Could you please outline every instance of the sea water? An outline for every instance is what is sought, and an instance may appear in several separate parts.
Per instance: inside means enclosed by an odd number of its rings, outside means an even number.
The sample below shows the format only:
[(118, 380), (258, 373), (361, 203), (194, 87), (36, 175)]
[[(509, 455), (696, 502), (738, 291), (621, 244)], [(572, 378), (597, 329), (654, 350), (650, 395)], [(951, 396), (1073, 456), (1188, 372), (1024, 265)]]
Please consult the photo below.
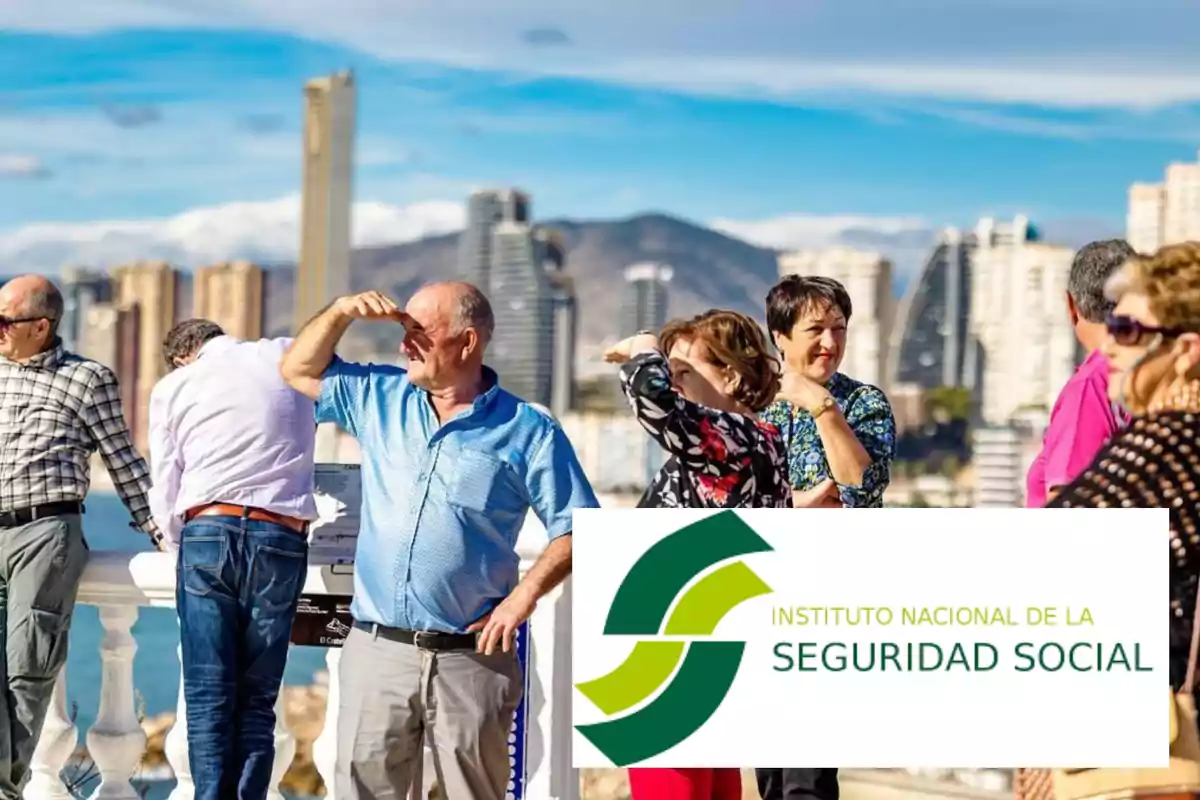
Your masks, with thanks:
[[(180, 676), (177, 647), (180, 640), (175, 609), (141, 607), (132, 633), (137, 643), (134, 665), (134, 687), (140, 712), (149, 717), (176, 710)], [(99, 645), (103, 632), (96, 607), (80, 603), (73, 618), (67, 667), (68, 709), (74, 712), (81, 745), (97, 714), (102, 674)], [(129, 527), (130, 515), (115, 493), (93, 493), (88, 496), (85, 506), (84, 531), (91, 550), (149, 551), (153, 549), (147, 536)], [(284, 678), (285, 685), (311, 685), (316, 672), (325, 668), (325, 649), (292, 646)], [(165, 797), (172, 782), (153, 786), (151, 797)]]

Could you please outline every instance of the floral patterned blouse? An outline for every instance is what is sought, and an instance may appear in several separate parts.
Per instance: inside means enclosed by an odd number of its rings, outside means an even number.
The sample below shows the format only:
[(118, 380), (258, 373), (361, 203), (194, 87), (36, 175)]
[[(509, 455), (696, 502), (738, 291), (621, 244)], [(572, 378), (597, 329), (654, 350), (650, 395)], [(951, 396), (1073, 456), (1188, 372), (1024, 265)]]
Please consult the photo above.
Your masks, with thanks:
[(791, 489), (787, 481), (787, 453), (777, 428), (754, 417), (721, 411), (688, 401), (673, 389), (667, 358), (659, 352), (647, 352), (636, 356), (620, 368), (621, 386), (639, 422), (670, 456), (639, 502), (639, 507), (736, 508), (791, 506)]
[[(877, 388), (836, 372), (825, 387), (833, 397), (841, 413), (873, 462), (865, 471), (860, 485), (837, 484), (841, 500), (845, 507), (882, 507), (883, 495), (890, 481), (890, 465), (895, 456), (896, 442), (896, 427), (893, 413), (886, 395)], [(785, 401), (777, 401), (762, 412), (761, 417), (776, 426), (781, 432), (789, 454), (790, 479), (794, 488), (801, 490), (811, 488), (832, 475), (815, 422), (810, 412)]]

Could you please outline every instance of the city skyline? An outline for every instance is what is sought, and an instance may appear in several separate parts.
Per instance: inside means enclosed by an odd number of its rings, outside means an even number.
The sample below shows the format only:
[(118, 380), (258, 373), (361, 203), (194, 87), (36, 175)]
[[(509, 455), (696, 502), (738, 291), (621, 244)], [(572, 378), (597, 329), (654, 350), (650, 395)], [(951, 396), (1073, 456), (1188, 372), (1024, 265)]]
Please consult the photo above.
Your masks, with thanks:
[[(881, 249), (948, 225), (967, 227), (978, 217), (1026, 214), (1047, 229), (1047, 239), (1077, 241), (1123, 233), (1129, 184), (1160, 179), (1167, 163), (1194, 159), (1200, 136), (1200, 67), (1182, 33), (1199, 12), (1160, 2), (1133, 18), (1109, 2), (1040, 4), (1035, 16), (985, 1), (965, 10), (934, 2), (901, 12), (868, 2), (768, 10), (765, 3), (711, 3), (710, 16), (681, 26), (670, 3), (653, 12), (628, 8), (650, 35), (629, 42), (579, 8), (548, 11), (530, 1), (449, 21), (447, 9), (391, 10), (363, 6), (315, 27), (314, 3), (302, 3), (268, 20), (215, 0), (183, 16), (145, 3), (94, 3), (85, 17), (55, 14), (53, 4), (14, 3), (0, 12), (0, 46), (11, 81), (0, 117), (0, 176), (22, 199), (0, 210), (0, 268), (12, 272), (53, 241), (61, 253), (168, 242), (195, 261), (296, 256), (303, 84), (308, 77), (350, 67), (360, 82), (361, 133), (355, 175), (355, 244), (397, 242), (462, 228), (462, 198), (478, 186), (518, 186), (538, 196), (543, 218), (613, 218), (653, 209), (696, 220), (759, 244), (791, 249), (838, 245), (851, 228), (873, 232)], [(1109, 57), (1096, 38), (1119, 19), (1124, 43), (1155, 41), (1150, 55)], [(954, 23), (989, 32), (983, 48), (943, 35)], [(396, 33), (386, 44), (371, 33), (376, 26)]]

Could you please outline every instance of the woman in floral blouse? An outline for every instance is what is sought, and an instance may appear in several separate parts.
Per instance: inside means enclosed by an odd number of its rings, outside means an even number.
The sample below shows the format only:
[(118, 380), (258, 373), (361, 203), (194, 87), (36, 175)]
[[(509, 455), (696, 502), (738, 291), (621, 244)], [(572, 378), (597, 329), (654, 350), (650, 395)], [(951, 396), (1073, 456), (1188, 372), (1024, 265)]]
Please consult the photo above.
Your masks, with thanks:
[(796, 490), (796, 507), (842, 506), (847, 507), (881, 507), (884, 492), (890, 481), (890, 466), (895, 456), (896, 436), (894, 415), (886, 395), (878, 388), (854, 379), (838, 371), (845, 353), (848, 325), (852, 309), (848, 293), (840, 282), (826, 277), (789, 275), (772, 288), (767, 298), (767, 327), (785, 362), (780, 399), (763, 412), (763, 418), (779, 427), (788, 447), (791, 483)]
[[(606, 360), (621, 364), (621, 386), (641, 424), (670, 456), (640, 501), (639, 507), (737, 508), (791, 506), (791, 490), (787, 480), (787, 454), (777, 429), (756, 417), (774, 398), (779, 388), (779, 368), (757, 323), (733, 311), (711, 310), (692, 319), (669, 324), (659, 337), (645, 331), (614, 346), (605, 355)], [(743, 796), (739, 769), (641, 769), (628, 770), (633, 800), (739, 800)]]

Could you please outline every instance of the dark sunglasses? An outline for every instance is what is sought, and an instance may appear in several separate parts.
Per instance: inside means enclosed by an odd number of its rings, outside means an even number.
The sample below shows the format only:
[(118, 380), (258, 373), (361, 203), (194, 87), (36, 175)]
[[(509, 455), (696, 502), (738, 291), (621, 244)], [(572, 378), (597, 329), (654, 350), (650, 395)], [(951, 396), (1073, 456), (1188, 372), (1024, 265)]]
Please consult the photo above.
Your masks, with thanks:
[(1111, 315), (1106, 321), (1106, 328), (1108, 333), (1118, 345), (1131, 346), (1138, 344), (1146, 335), (1160, 334), (1165, 338), (1174, 338), (1188, 332), (1184, 329), (1175, 327), (1166, 327), (1146, 325), (1128, 315)]
[(4, 316), (0, 316), (0, 331), (6, 330), (15, 325), (19, 324), (47, 319), (46, 317), (36, 317), (14, 318)]

